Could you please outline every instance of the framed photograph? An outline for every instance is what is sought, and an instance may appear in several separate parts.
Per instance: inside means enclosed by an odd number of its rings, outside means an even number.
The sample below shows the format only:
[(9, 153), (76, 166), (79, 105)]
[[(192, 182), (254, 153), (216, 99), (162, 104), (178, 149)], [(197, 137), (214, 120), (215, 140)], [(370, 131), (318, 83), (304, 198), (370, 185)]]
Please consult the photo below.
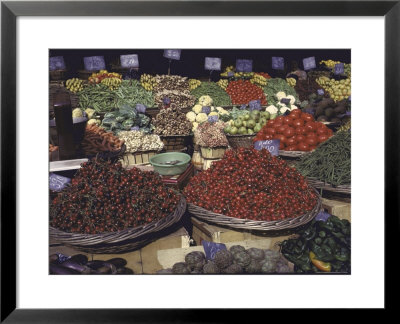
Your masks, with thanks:
[[(398, 235), (399, 118), (400, 1), (127, 1), (121, 2), (3, 1), (1, 5), (1, 160), (1, 321), (6, 323), (167, 322), (233, 322), (240, 309), (260, 313), (267, 309), (330, 308), (391, 308), (394, 303), (388, 295), (394, 286), (385, 284), (395, 277), (386, 263), (395, 245), (389, 241)], [(282, 192), (273, 191), (274, 209), (262, 193), (255, 195), (250, 173), (267, 162), (285, 160), (288, 165), (303, 163), (304, 171), (311, 162), (303, 158), (317, 152), (317, 147), (335, 136), (339, 130), (348, 134), (349, 157), (341, 157), (351, 171), (334, 178), (334, 165), (324, 176), (297, 176), (296, 191), (279, 186), (291, 168), (259, 171), (266, 183), (273, 182)], [(265, 231), (272, 223), (277, 231), (316, 222), (323, 225), (272, 240), (262, 250), (257, 235), (233, 236), (240, 231)], [(208, 142), (200, 135), (204, 125), (217, 128), (227, 142), (226, 146)], [(188, 232), (185, 223), (171, 235), (150, 239), (154, 233), (165, 233), (188, 214), (195, 215), (189, 222), (193, 232)], [(233, 172), (218, 182), (231, 187), (230, 179), (239, 179), (236, 206), (231, 191), (215, 185), (216, 176)], [(207, 158), (228, 160), (213, 167), (219, 172), (197, 171), (195, 151), (205, 171)], [(324, 221), (340, 209), (351, 216), (351, 246), (349, 220)], [(328, 206), (327, 190), (337, 196), (346, 196), (341, 205)], [(241, 202), (241, 190), (269, 204)], [(287, 204), (277, 212), (280, 201), (302, 196), (303, 202)], [(246, 172), (237, 171), (235, 161), (250, 159)], [(140, 191), (142, 178), (153, 184), (154, 192)], [(272, 270), (265, 254), (281, 253)], [(143, 146), (145, 136), (154, 136), (152, 149)], [(219, 274), (205, 273), (204, 266), (212, 263)], [(140, 134), (140, 148), (133, 145), (132, 133)], [(146, 271), (150, 251), (158, 258)], [(108, 181), (89, 183), (93, 173)], [(315, 289), (324, 289), (324, 298), (315, 298)], [(195, 90), (209, 86), (212, 96)], [(105, 215), (92, 218), (95, 207)], [(112, 184), (116, 174), (123, 185)], [(168, 160), (161, 158), (163, 154), (176, 154)], [(254, 216), (253, 207), (265, 211)], [(165, 271), (184, 275), (158, 275)], [(70, 274), (126, 274), (122, 275), (74, 275)], [(115, 166), (100, 165), (104, 159)], [(343, 145), (335, 155), (345, 154)], [(230, 200), (229, 209), (220, 202)], [(127, 259), (126, 252), (137, 250)], [(112, 185), (114, 192), (102, 189)]]

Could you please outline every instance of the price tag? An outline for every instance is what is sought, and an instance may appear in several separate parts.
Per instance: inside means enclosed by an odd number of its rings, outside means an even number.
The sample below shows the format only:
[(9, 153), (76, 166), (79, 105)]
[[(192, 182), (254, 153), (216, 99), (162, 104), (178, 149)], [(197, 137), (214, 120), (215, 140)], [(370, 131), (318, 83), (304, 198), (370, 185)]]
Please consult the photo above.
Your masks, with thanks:
[(142, 104), (136, 104), (136, 107), (135, 108), (138, 113), (142, 113), (145, 114), (146, 110), (146, 106)]
[(339, 75), (344, 73), (344, 63), (337, 63), (339, 64), (335, 64), (334, 69), (334, 74)]
[(288, 98), (283, 98), (279, 101), (282, 103), (286, 105), (288, 105), (290, 103), (290, 99)]
[(237, 72), (252, 72), (252, 67), (253, 61), (251, 60), (241, 59), (237, 59), (236, 62), (236, 68)]
[(59, 70), (64, 70), (66, 69), (65, 62), (63, 56), (57, 56), (55, 57), (50, 57), (49, 60), (50, 60), (49, 63), (50, 71)]
[(324, 90), (322, 89), (318, 89), (317, 92), (318, 95), (324, 95)]
[(254, 148), (257, 150), (266, 149), (274, 156), (278, 156), (279, 154), (279, 152), (280, 140), (265, 140), (263, 141), (256, 141), (254, 144)]
[(208, 260), (213, 260), (215, 256), (216, 253), (220, 250), (227, 250), (226, 245), (222, 243), (217, 243), (206, 241), (203, 240), (202, 243), (205, 253), (207, 261)]
[(324, 211), (320, 211), (322, 212), (319, 212), (315, 218), (316, 221), (321, 221), (326, 222), (326, 220), (332, 215)]
[(168, 50), (164, 50), (164, 52), (163, 56), (169, 59), (178, 60), (180, 60), (181, 52), (181, 50), (173, 49), (166, 49)]
[(316, 66), (315, 57), (311, 57), (303, 59), (303, 64), (304, 70), (309, 70), (315, 68), (316, 68)]
[(348, 98), (349, 101), (351, 101), (351, 94)]
[(63, 190), (66, 186), (67, 184), (71, 182), (71, 179), (66, 177), (61, 176), (53, 173), (51, 173), (49, 179), (49, 188), (54, 191), (58, 191), (56, 192)]
[(284, 70), (284, 58), (282, 57), (272, 57), (272, 69), (279, 70)]
[(234, 72), (231, 71), (227, 73), (228, 78), (229, 77), (233, 77), (234, 76)]
[(132, 54), (128, 55), (120, 55), (121, 67), (124, 68), (139, 68), (139, 64), (138, 55), (136, 54)]
[(249, 102), (249, 109), (250, 111), (255, 110), (261, 110), (261, 101), (259, 100), (253, 100)]
[(208, 116), (208, 122), (212, 123), (217, 122), (218, 122), (219, 118), (218, 115), (211, 115), (213, 116)]
[(221, 70), (221, 58), (209, 57), (205, 57), (205, 70), (213, 70), (217, 71)]
[(84, 64), (85, 68), (87, 71), (91, 71), (104, 70), (106, 67), (105, 63), (104, 56), (94, 56), (90, 57), (84, 57)]

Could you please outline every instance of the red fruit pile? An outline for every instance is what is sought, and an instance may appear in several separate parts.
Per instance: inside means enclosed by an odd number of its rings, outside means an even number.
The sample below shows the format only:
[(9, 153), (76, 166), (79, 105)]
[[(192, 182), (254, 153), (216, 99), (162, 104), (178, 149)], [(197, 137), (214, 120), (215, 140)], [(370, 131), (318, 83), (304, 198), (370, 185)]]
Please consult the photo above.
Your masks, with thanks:
[(135, 227), (162, 219), (175, 210), (180, 198), (175, 192), (163, 185), (161, 177), (153, 172), (143, 172), (137, 168), (129, 170), (124, 169), (121, 164), (102, 161), (90, 161), (83, 164), (81, 168), (71, 182), (71, 186), (60, 192), (50, 205), (50, 225), (66, 232), (91, 234), (107, 232), (113, 232)]
[(230, 96), (232, 104), (247, 104), (253, 100), (260, 100), (262, 105), (266, 105), (267, 101), (264, 93), (262, 89), (258, 86), (252, 83), (248, 80), (238, 80), (229, 82), (228, 86), (226, 89), (226, 91)]
[(188, 202), (216, 213), (236, 218), (269, 221), (293, 218), (304, 214), (313, 209), (316, 203), (316, 193), (308, 185), (304, 177), (296, 170), (290, 167), (282, 160), (273, 156), (265, 149), (258, 151), (252, 148), (240, 148), (233, 150), (228, 150), (225, 154), (223, 159), (212, 164), (211, 168), (198, 174), (191, 179), (184, 192)]
[(280, 149), (288, 151), (313, 151), (319, 144), (324, 142), (333, 135), (333, 131), (324, 124), (320, 122), (315, 122), (313, 116), (298, 109), (296, 109), (291, 111), (289, 115), (285, 116), (279, 116), (273, 120), (269, 120), (265, 126), (259, 131), (253, 141), (277, 139), (280, 140)]

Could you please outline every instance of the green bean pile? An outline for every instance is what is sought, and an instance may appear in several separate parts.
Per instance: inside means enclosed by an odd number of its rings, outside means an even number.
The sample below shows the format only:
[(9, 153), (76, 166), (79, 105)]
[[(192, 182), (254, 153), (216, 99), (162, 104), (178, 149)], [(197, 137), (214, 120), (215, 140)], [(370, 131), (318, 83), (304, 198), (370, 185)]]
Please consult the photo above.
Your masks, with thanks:
[(351, 183), (351, 131), (342, 131), (344, 132), (339, 132), (315, 149), (315, 151), (302, 157), (295, 165), (297, 169), (303, 176), (315, 178), (321, 181), (324, 181), (334, 186), (347, 184)]
[(108, 112), (114, 110), (116, 106), (115, 97), (113, 91), (108, 88), (108, 86), (101, 84), (94, 85), (90, 85), (85, 87), (78, 93), (79, 99), (79, 103), (80, 107), (84, 109), (88, 108), (92, 108), (98, 113), (103, 113)]
[(148, 107), (154, 107), (154, 99), (152, 91), (147, 91), (141, 86), (139, 81), (135, 80), (123, 80), (119, 88), (115, 90), (116, 102), (117, 107), (121, 107), (127, 105), (133, 108), (137, 104), (142, 104)]
[(196, 89), (192, 90), (191, 89), (191, 94), (196, 97), (196, 101), (199, 101), (198, 100), (201, 96), (206, 95), (210, 96), (213, 100), (213, 105), (216, 106), (228, 106), (232, 105), (232, 103), (230, 97), (220, 86), (213, 82), (202, 82)]

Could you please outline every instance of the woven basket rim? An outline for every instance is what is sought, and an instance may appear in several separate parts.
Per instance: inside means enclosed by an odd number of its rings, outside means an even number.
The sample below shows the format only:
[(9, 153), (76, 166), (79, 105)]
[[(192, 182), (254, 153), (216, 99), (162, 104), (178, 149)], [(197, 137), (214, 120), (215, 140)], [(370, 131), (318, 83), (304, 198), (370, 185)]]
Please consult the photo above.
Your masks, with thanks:
[(255, 134), (242, 134), (234, 135), (226, 134), (225, 133), (226, 137), (239, 138), (245, 138), (250, 137), (248, 138), (254, 137), (257, 135)]
[(315, 178), (311, 177), (306, 177), (309, 184), (314, 187), (320, 189), (322, 189), (334, 192), (338, 192), (351, 193), (351, 183), (349, 184), (334, 186), (333, 185)]
[[(321, 197), (316, 189), (313, 188), (317, 196), (317, 201), (313, 209), (309, 212), (303, 215), (300, 215), (296, 217), (282, 220), (272, 221), (262, 221), (236, 218), (220, 214), (214, 213), (191, 203), (188, 203), (188, 209), (195, 217), (217, 225), (225, 226), (230, 228), (248, 230), (268, 232), (269, 231), (275, 231), (291, 229), (298, 227), (307, 223), (313, 219), (318, 214), (321, 209), (321, 203), (322, 205)], [(205, 212), (209, 216), (202, 216)]]
[[(119, 251), (119, 245), (129, 241), (139, 241), (134, 243), (140, 243), (140, 239), (152, 233), (156, 233), (169, 227), (178, 222), (182, 217), (186, 209), (187, 204), (184, 196), (180, 194), (180, 199), (175, 210), (162, 219), (133, 228), (128, 228), (121, 231), (113, 232), (107, 232), (96, 234), (91, 234), (73, 233), (65, 232), (51, 226), (49, 228), (50, 239), (53, 239), (55, 242), (67, 245), (75, 246), (79, 246), (81, 249), (84, 248), (90, 249), (94, 247), (99, 247), (99, 249), (106, 248), (110, 251), (114, 248)], [(147, 237), (143, 242), (148, 241)]]
[(155, 134), (157, 135), (161, 138), (176, 137), (189, 137), (193, 136), (193, 134), (185, 135), (163, 135)]

